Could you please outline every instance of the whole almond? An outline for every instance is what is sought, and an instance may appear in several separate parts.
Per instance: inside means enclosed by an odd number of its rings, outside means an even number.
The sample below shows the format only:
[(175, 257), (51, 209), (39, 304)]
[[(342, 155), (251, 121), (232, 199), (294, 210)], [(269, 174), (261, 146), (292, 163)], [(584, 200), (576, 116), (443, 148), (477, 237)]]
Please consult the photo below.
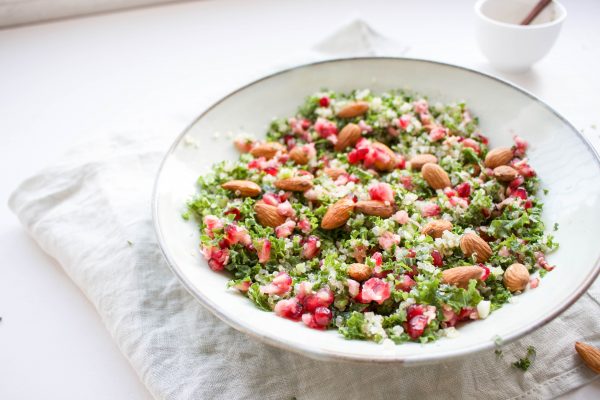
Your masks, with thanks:
[(352, 123), (348, 123), (338, 134), (336, 143), (333, 148), (337, 151), (341, 151), (349, 146), (354, 146), (359, 139), (361, 138), (362, 132), (361, 128), (357, 125)]
[(477, 266), (460, 266), (442, 271), (442, 282), (448, 284), (458, 286), (456, 287), (466, 288), (468, 284), (471, 279), (480, 279), (484, 271), (483, 269)]
[(335, 180), (340, 176), (346, 173), (346, 170), (342, 168), (337, 168), (327, 167), (323, 169), (323, 172), (327, 175), (333, 180)]
[(575, 348), (577, 352), (584, 362), (590, 369), (600, 375), (600, 349), (585, 343), (579, 342), (575, 342)]
[(321, 228), (326, 230), (330, 230), (338, 228), (346, 224), (352, 213), (354, 209), (354, 203), (351, 199), (347, 198), (342, 198), (335, 203), (329, 206), (329, 207), (321, 222)]
[(503, 281), (505, 286), (509, 291), (513, 292), (520, 291), (524, 290), (528, 283), (530, 278), (530, 274), (526, 267), (523, 264), (515, 263), (508, 267), (504, 273)]
[(395, 168), (397, 161), (397, 157), (395, 153), (386, 145), (382, 143), (378, 142), (373, 142), (371, 147), (384, 153), (389, 157), (376, 157), (374, 162), (374, 166), (376, 170), (383, 172), (387, 172), (391, 171)]
[(431, 154), (419, 154), (410, 159), (410, 163), (411, 169), (416, 170), (421, 170), (424, 165), (428, 163), (437, 164), (437, 157)]
[(391, 204), (387, 204), (384, 202), (376, 200), (368, 200), (364, 201), (358, 201), (355, 205), (355, 211), (366, 215), (383, 217), (384, 218), (389, 218), (394, 212), (394, 208)]
[(493, 173), (497, 180), (504, 182), (509, 182), (513, 180), (518, 176), (518, 172), (513, 168), (509, 166), (505, 165), (501, 165), (501, 166), (496, 167), (493, 169)]
[(462, 236), (460, 243), (460, 247), (465, 256), (470, 257), (475, 253), (477, 262), (484, 262), (492, 256), (492, 251), (488, 243), (481, 238), (477, 234), (471, 233), (467, 233)]
[(241, 180), (233, 180), (222, 184), (221, 187), (224, 189), (235, 192), (236, 195), (244, 197), (254, 197), (260, 194), (261, 190), (260, 186), (255, 183), (251, 181)]
[(261, 200), (256, 202), (254, 206), (254, 210), (256, 215), (256, 220), (263, 226), (272, 227), (274, 228), (286, 222), (286, 218), (278, 213), (277, 207), (266, 203)]
[(302, 146), (296, 146), (290, 150), (289, 155), (290, 159), (292, 159), (296, 164), (301, 165), (306, 165), (309, 161), (310, 159), (309, 154), (307, 149)]
[(485, 158), (484, 163), (486, 167), (494, 169), (499, 166), (508, 164), (512, 159), (514, 155), (512, 149), (507, 147), (499, 147), (501, 148), (496, 148), (488, 152)]
[(274, 186), (279, 189), (287, 191), (299, 192), (303, 192), (308, 190), (313, 187), (312, 178), (309, 176), (298, 176), (300, 177), (295, 177), (280, 179), (274, 182)]
[(372, 273), (372, 268), (367, 265), (359, 263), (354, 263), (348, 266), (348, 275), (353, 279), (359, 282), (365, 281), (371, 277)]
[(270, 159), (274, 157), (279, 151), (284, 152), (286, 151), (285, 147), (281, 144), (276, 142), (266, 142), (255, 145), (250, 151), (250, 154), (256, 157), (265, 157), (266, 159)]
[(439, 165), (431, 163), (426, 163), (422, 168), (421, 173), (423, 177), (427, 182), (433, 189), (442, 189), (451, 186), (451, 183), (448, 174)]
[(368, 103), (363, 101), (357, 101), (355, 102), (351, 102), (342, 107), (338, 112), (337, 116), (341, 118), (351, 118), (359, 116), (364, 114), (368, 111), (369, 107)]
[(425, 225), (422, 229), (422, 233), (430, 236), (434, 238), (438, 238), (442, 237), (444, 231), (451, 231), (453, 227), (452, 223), (446, 220), (441, 219), (437, 220), (431, 221)]

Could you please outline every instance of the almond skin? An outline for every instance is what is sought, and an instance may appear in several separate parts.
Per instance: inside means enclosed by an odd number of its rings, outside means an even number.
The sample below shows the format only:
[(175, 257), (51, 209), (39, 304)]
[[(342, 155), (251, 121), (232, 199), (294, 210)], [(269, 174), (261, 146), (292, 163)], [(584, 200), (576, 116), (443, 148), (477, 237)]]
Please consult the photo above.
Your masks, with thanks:
[(499, 166), (508, 164), (512, 159), (514, 155), (512, 149), (507, 147), (499, 147), (501, 148), (496, 148), (488, 152), (485, 158), (484, 165), (488, 168), (494, 169)]
[(416, 170), (421, 170), (424, 165), (428, 163), (437, 164), (437, 157), (431, 154), (421, 154), (414, 156), (410, 161), (411, 169)]
[(442, 189), (451, 186), (451, 183), (448, 175), (439, 165), (431, 163), (426, 163), (422, 168), (421, 173), (423, 177), (427, 182), (433, 189)]
[(337, 116), (341, 118), (353, 118), (364, 114), (368, 111), (369, 107), (368, 103), (361, 101), (357, 101), (355, 102), (351, 102), (342, 107), (338, 112)]
[(504, 273), (503, 281), (505, 286), (509, 291), (513, 292), (520, 291), (524, 290), (527, 285), (529, 281), (530, 275), (526, 267), (523, 264), (515, 263), (508, 267)]
[(584, 362), (590, 369), (600, 375), (600, 349), (585, 343), (579, 342), (575, 342), (575, 348), (577, 352)]
[(259, 223), (263, 226), (270, 227), (274, 228), (282, 224), (286, 221), (286, 218), (278, 213), (277, 207), (266, 203), (261, 200), (256, 202), (254, 206), (254, 210), (256, 214), (256, 218)]
[(456, 287), (466, 288), (468, 284), (471, 279), (480, 279), (482, 275), (484, 270), (477, 266), (461, 266), (442, 271), (442, 282), (448, 284), (458, 286)]
[(335, 180), (340, 176), (346, 173), (346, 170), (342, 168), (335, 168), (327, 167), (323, 169), (323, 172), (327, 175), (333, 180)]
[(465, 256), (470, 257), (475, 253), (477, 262), (484, 262), (492, 256), (492, 251), (489, 245), (481, 238), (477, 235), (473, 233), (464, 234), (460, 241), (460, 247)]
[(338, 228), (346, 224), (352, 213), (354, 209), (355, 204), (351, 199), (347, 198), (342, 198), (335, 203), (329, 206), (329, 207), (321, 222), (321, 228), (326, 230), (330, 230)]
[(440, 219), (432, 221), (425, 225), (422, 229), (422, 233), (430, 236), (434, 238), (438, 238), (442, 237), (444, 231), (451, 231), (453, 226), (451, 222), (446, 220)]
[(364, 264), (359, 263), (355, 263), (348, 266), (348, 273), (349, 277), (359, 282), (365, 281), (371, 277), (372, 273), (372, 269), (368, 266)]
[(381, 172), (387, 172), (391, 171), (395, 168), (397, 160), (396, 154), (387, 146), (385, 144), (378, 142), (373, 142), (372, 145), (373, 148), (381, 150), (389, 156), (389, 160), (385, 161), (378, 158), (375, 159), (374, 164), (375, 169)]
[(299, 192), (303, 192), (308, 190), (313, 187), (312, 178), (308, 177), (294, 177), (282, 179), (278, 180), (274, 182), (274, 186), (279, 189), (287, 191)]
[(250, 154), (256, 157), (265, 157), (266, 159), (270, 159), (274, 157), (279, 151), (284, 152), (286, 151), (285, 147), (279, 143), (273, 142), (266, 142), (255, 145), (250, 151)]
[(244, 197), (253, 197), (258, 196), (261, 192), (260, 186), (255, 183), (251, 181), (241, 180), (233, 180), (222, 184), (221, 187), (224, 189), (229, 190), (234, 192), (238, 195)]
[(493, 173), (497, 180), (504, 182), (509, 182), (513, 180), (518, 176), (518, 172), (513, 168), (509, 166), (506, 165), (502, 165), (497, 167), (493, 169)]
[(389, 218), (394, 212), (394, 208), (391, 204), (387, 204), (384, 202), (376, 200), (369, 200), (365, 201), (358, 201), (355, 205), (355, 211), (366, 215), (383, 217), (384, 218)]
[(309, 156), (307, 150), (301, 146), (295, 146), (289, 153), (289, 157), (298, 165), (306, 165), (309, 161)]
[(337, 151), (343, 150), (349, 146), (354, 146), (362, 136), (362, 131), (360, 127), (356, 124), (350, 123), (345, 126), (338, 134), (337, 141), (333, 148)]

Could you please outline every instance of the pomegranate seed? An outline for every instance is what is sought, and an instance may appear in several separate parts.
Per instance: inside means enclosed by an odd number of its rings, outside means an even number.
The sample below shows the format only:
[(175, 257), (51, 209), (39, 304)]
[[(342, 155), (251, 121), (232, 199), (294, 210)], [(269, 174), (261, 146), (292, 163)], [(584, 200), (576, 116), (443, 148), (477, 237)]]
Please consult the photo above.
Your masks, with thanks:
[(425, 309), (423, 305), (417, 304), (411, 304), (407, 309), (407, 319), (409, 320), (418, 315), (423, 315)]
[(314, 126), (315, 131), (323, 138), (327, 138), (338, 133), (338, 130), (336, 124), (332, 122), (322, 118), (318, 118)]
[(400, 117), (398, 121), (398, 125), (403, 129), (406, 130), (409, 125), (411, 121), (411, 116), (407, 114), (405, 114)]
[(287, 217), (293, 217), (295, 216), (295, 212), (290, 202), (286, 200), (285, 200), (278, 204), (277, 207), (277, 213), (280, 215)]
[(241, 213), (239, 209), (234, 207), (235, 208), (231, 208), (224, 212), (225, 215), (234, 215), (234, 221), (239, 221), (241, 218)]
[(208, 261), (209, 266), (212, 270), (216, 271), (220, 271), (224, 269), (224, 266), (228, 263), (229, 259), (229, 250), (225, 248), (220, 249), (216, 247), (204, 247), (202, 251), (203, 255)]
[(210, 238), (214, 238), (214, 232), (219, 230), (223, 228), (223, 224), (221, 220), (217, 217), (212, 215), (208, 215), (203, 218), (203, 222), (205, 226), (205, 232)]
[(433, 142), (438, 141), (444, 138), (447, 134), (447, 129), (442, 127), (437, 126), (432, 129), (431, 130), (429, 134), (429, 140)]
[(415, 188), (413, 184), (412, 177), (410, 176), (402, 176), (401, 175), (400, 180), (404, 188), (410, 191), (414, 190)]
[(514, 190), (515, 189), (516, 189), (524, 183), (524, 178), (521, 176), (519, 176), (513, 180), (509, 183), (509, 187)]
[(399, 283), (396, 284), (396, 289), (401, 290), (405, 292), (409, 292), (410, 291), (412, 287), (416, 285), (416, 282), (408, 275), (401, 275), (399, 279)]
[(267, 239), (263, 239), (259, 241), (258, 246), (256, 246), (258, 250), (258, 253), (259, 263), (265, 263), (270, 259), (271, 247), (271, 242)]
[(530, 200), (526, 200), (526, 202), (524, 204), (524, 208), (526, 209), (530, 209), (533, 205), (532, 201)]
[(330, 99), (328, 97), (324, 96), (319, 99), (319, 105), (322, 107), (328, 107), (330, 104)]
[(516, 134), (513, 138), (513, 139), (515, 143), (514, 149), (515, 147), (515, 155), (519, 157), (521, 157), (525, 154), (528, 147), (528, 143), (522, 138), (517, 135)]
[(400, 224), (405, 224), (409, 221), (409, 217), (408, 213), (404, 210), (399, 210), (401, 211), (397, 211), (392, 217), (393, 220)]
[(401, 240), (400, 236), (398, 234), (394, 234), (388, 231), (385, 232), (379, 236), (378, 241), (379, 246), (385, 251), (389, 251), (393, 246), (399, 244)]
[(310, 235), (306, 240), (303, 245), (303, 251), (302, 253), (304, 258), (309, 259), (311, 259), (318, 255), (320, 251), (320, 242), (318, 237)]
[(422, 216), (426, 217), (430, 217), (439, 215), (441, 211), (441, 207), (437, 204), (433, 203), (424, 203), (420, 208)]
[(278, 206), (278, 205), (280, 202), (280, 200), (278, 196), (274, 194), (270, 193), (265, 193), (262, 198), (262, 199), (266, 204), (274, 206)]
[(248, 169), (260, 169), (262, 164), (265, 160), (264, 157), (260, 157), (251, 161), (247, 164)]
[(303, 308), (296, 298), (292, 298), (287, 300), (281, 300), (275, 305), (274, 310), (277, 315), (281, 317), (293, 320), (300, 320), (302, 315)]
[(329, 306), (333, 303), (334, 299), (334, 295), (330, 288), (326, 286), (317, 291), (316, 296), (319, 302), (320, 307), (321, 306), (327, 307)]
[(408, 251), (406, 257), (409, 258), (414, 258), (416, 257), (416, 253), (415, 250), (411, 249), (408, 249)]
[(456, 190), (459, 196), (463, 198), (469, 198), (471, 193), (471, 186), (468, 182), (464, 182), (456, 186)]
[(371, 258), (374, 262), (376, 266), (381, 266), (383, 261), (383, 258), (381, 253), (379, 252), (375, 252), (371, 257)]
[(268, 167), (264, 169), (264, 172), (272, 176), (276, 176), (278, 172), (278, 169), (274, 167)]
[(368, 191), (370, 196), (371, 200), (377, 200), (385, 202), (394, 203), (394, 194), (393, 190), (389, 184), (383, 182), (379, 182), (370, 187)]
[(452, 198), (453, 197), (458, 196), (458, 192), (455, 190), (451, 188), (447, 187), (448, 188), (444, 188), (443, 192), (448, 198)]
[(485, 265), (481, 263), (477, 265), (482, 268), (484, 271), (482, 275), (481, 276), (480, 280), (485, 281), (489, 277), (490, 273), (490, 268)]
[(307, 219), (303, 219), (299, 221), (297, 225), (300, 230), (304, 233), (306, 234), (310, 233), (310, 232), (312, 228), (310, 223)]
[(413, 339), (419, 338), (423, 333), (427, 325), (427, 317), (423, 315), (417, 315), (409, 320), (407, 330), (408, 335)]
[(251, 285), (251, 282), (249, 281), (242, 281), (234, 286), (234, 288), (242, 292), (247, 292), (249, 289)]
[(363, 283), (361, 294), (362, 296), (362, 300), (366, 302), (374, 301), (381, 304), (390, 297), (390, 285), (386, 282), (379, 278), (371, 278)]
[(314, 313), (314, 321), (319, 325), (323, 327), (326, 327), (331, 322), (332, 318), (332, 314), (330, 310), (326, 307), (317, 307)]
[(307, 295), (303, 300), (303, 304), (305, 311), (312, 312), (318, 307), (321, 306), (319, 298), (314, 294), (310, 294), (312, 295)]
[(472, 149), (477, 153), (479, 154), (480, 152), (480, 147), (478, 143), (474, 140), (469, 138), (467, 138), (462, 141), (462, 145), (465, 147), (471, 148)]
[(351, 164), (356, 164), (365, 159), (366, 155), (370, 152), (368, 148), (358, 148), (360, 149), (355, 149), (349, 152), (348, 155), (348, 162)]
[(537, 288), (540, 282), (539, 278), (534, 278), (530, 280), (530, 289), (534, 289)]
[(515, 189), (511, 194), (512, 197), (516, 197), (525, 200), (527, 199), (528, 195), (525, 189), (521, 187)]
[(309, 313), (306, 313), (302, 315), (302, 321), (309, 327), (313, 329), (319, 329), (321, 330), (325, 328), (321, 325), (317, 324), (315, 320), (314, 315)]
[(426, 100), (422, 99), (421, 100), (415, 101), (413, 104), (413, 108), (416, 113), (421, 113), (428, 112), (428, 103)]
[(399, 155), (398, 154), (396, 158), (397, 162), (395, 168), (398, 169), (405, 169), (406, 167), (406, 160), (403, 156)]
[(431, 253), (431, 255), (433, 259), (433, 265), (437, 267), (442, 267), (443, 265), (443, 258), (441, 254), (437, 250), (433, 250)]

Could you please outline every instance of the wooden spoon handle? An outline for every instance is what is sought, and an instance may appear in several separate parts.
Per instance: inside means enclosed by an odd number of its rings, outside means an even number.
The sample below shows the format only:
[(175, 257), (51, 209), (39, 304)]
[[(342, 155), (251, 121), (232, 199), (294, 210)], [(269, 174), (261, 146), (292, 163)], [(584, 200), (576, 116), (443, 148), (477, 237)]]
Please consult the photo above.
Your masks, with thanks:
[(520, 24), (521, 25), (528, 25), (538, 16), (540, 12), (552, 2), (552, 0), (540, 0), (530, 12), (527, 16)]

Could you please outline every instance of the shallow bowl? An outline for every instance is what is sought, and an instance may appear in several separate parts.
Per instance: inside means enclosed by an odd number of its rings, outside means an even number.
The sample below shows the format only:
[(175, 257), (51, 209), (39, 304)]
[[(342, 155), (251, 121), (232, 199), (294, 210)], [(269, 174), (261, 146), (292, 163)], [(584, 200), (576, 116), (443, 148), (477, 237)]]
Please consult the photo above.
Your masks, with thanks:
[[(506, 82), (479, 72), (451, 65), (422, 60), (391, 58), (359, 58), (320, 62), (282, 71), (248, 84), (225, 97), (201, 114), (177, 139), (166, 155), (156, 179), (153, 207), (154, 224), (160, 245), (170, 266), (192, 295), (219, 318), (239, 330), (275, 346), (317, 358), (374, 362), (402, 362), (413, 365), (459, 357), (492, 348), (497, 337), (505, 343), (520, 337), (549, 322), (577, 300), (594, 280), (600, 269), (600, 247), (596, 244), (600, 234), (600, 161), (591, 146), (568, 121), (536, 97)], [(433, 101), (465, 101), (472, 112), (479, 117), (482, 132), (489, 137), (491, 147), (510, 145), (516, 132), (530, 142), (530, 160), (549, 192), (543, 199), (545, 203), (544, 219), (549, 229), (557, 222), (560, 227), (555, 236), (562, 247), (548, 259), (558, 267), (542, 280), (540, 286), (517, 297), (517, 302), (508, 304), (485, 319), (461, 326), (459, 337), (445, 338), (425, 345), (410, 343), (389, 347), (366, 341), (346, 340), (335, 331), (318, 331), (258, 309), (247, 299), (233, 290), (226, 289), (227, 276), (211, 271), (199, 251), (198, 227), (181, 218), (186, 202), (196, 193), (196, 178), (208, 170), (212, 163), (225, 159), (235, 160), (238, 156), (227, 132), (252, 132), (261, 137), (273, 118), (293, 115), (306, 96), (323, 88), (344, 92), (363, 87), (379, 93), (396, 88), (413, 90), (427, 96)]]

